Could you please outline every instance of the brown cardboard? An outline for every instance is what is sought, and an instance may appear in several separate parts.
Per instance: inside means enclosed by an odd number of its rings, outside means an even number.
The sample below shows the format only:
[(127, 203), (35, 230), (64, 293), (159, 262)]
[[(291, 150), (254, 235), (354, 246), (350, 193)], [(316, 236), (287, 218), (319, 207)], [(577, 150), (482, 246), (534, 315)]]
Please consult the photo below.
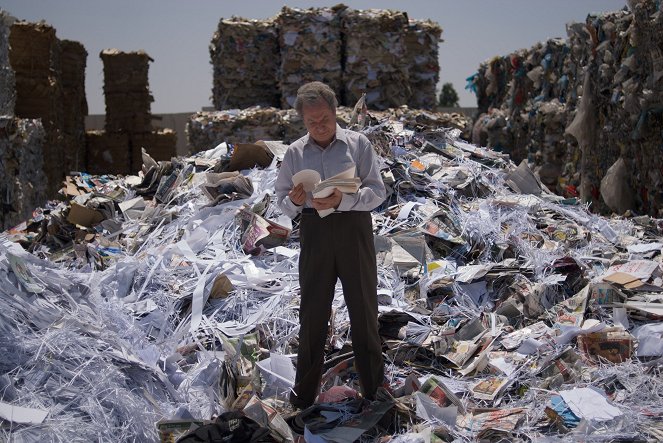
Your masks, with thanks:
[(91, 227), (99, 223), (104, 219), (102, 214), (98, 211), (90, 209), (75, 202), (72, 202), (67, 219), (70, 223), (87, 227)]

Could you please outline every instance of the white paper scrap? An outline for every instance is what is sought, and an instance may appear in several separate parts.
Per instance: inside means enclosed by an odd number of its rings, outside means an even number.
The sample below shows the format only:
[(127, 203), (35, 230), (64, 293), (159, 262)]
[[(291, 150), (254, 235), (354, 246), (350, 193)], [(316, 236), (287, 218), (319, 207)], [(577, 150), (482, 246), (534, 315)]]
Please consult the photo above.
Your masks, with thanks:
[(43, 423), (49, 412), (48, 410), (23, 407), (12, 405), (4, 402), (0, 402), (0, 418), (1, 418), (10, 422), (24, 424), (37, 425)]
[(200, 277), (197, 283), (193, 293), (192, 302), (192, 313), (190, 330), (193, 334), (196, 331), (202, 319), (202, 312), (205, 301), (204, 298), (204, 292), (206, 281), (206, 276), (212, 265), (211, 262), (205, 269), (203, 273)]
[(560, 391), (560, 395), (575, 415), (586, 420), (607, 421), (623, 415), (620, 409), (610, 404), (603, 395), (590, 388), (578, 388), (565, 391)]
[(659, 250), (663, 249), (663, 243), (657, 242), (647, 243), (634, 244), (627, 246), (627, 250), (632, 253), (645, 253)]

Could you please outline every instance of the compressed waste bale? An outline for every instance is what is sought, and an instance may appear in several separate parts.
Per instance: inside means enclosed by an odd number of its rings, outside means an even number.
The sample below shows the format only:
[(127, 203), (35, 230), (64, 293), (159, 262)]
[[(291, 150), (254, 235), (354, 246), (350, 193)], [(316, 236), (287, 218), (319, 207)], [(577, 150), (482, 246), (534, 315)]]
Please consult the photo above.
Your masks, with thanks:
[(143, 162), (140, 148), (144, 148), (151, 157), (157, 161), (167, 161), (176, 156), (176, 149), (177, 137), (175, 131), (168, 129), (161, 129), (148, 133), (138, 133), (130, 134), (131, 152), (132, 158), (131, 167), (131, 171), (135, 173), (139, 171)]
[[(187, 135), (189, 143), (196, 152), (209, 149), (224, 141), (235, 143), (248, 143), (260, 140), (280, 140), (288, 144), (293, 142), (305, 135), (307, 131), (302, 119), (294, 109), (256, 108), (241, 110), (206, 112), (199, 112), (191, 116), (187, 124)], [(388, 119), (401, 120), (408, 128), (429, 129), (447, 127), (460, 129), (463, 135), (469, 135), (471, 130), (471, 119), (461, 114), (413, 110), (405, 106), (400, 108), (388, 109), (384, 111), (371, 111), (371, 116), (376, 122)], [(348, 127), (354, 109), (340, 106), (337, 110), (337, 122), (342, 127)]]
[(273, 108), (253, 107), (239, 110), (208, 112), (199, 112), (191, 116), (187, 124), (186, 130), (189, 144), (194, 152), (210, 149), (220, 143), (225, 141), (233, 143), (249, 143), (261, 140), (281, 140), (283, 136), (283, 124), (281, 110)]
[(236, 17), (220, 20), (209, 47), (211, 62), (213, 69), (213, 83), (212, 98), (215, 109), (219, 110), (257, 106), (280, 106), (280, 95), (277, 80), (277, 72), (280, 65), (280, 57), (277, 28), (274, 20), (252, 20)]
[(9, 52), (9, 36), (11, 31), (11, 27), (15, 19), (5, 11), (0, 9), (0, 115), (14, 115), (14, 111), (16, 98), (15, 91), (15, 75), (10, 63)]
[(346, 41), (343, 75), (346, 104), (355, 104), (364, 92), (366, 95), (366, 103), (369, 108), (380, 110), (407, 104), (411, 96), (405, 41), (405, 30), (408, 24), (408, 18), (405, 13), (387, 10), (356, 10), (348, 9), (343, 12), (343, 31)]
[(438, 46), (441, 41), (442, 28), (435, 22), (428, 20), (416, 20), (410, 19), (405, 32), (405, 48), (408, 64), (409, 84), (412, 94), (407, 104), (410, 108), (421, 109), (432, 109), (437, 105), (436, 88), (439, 78), (439, 69)]
[[(633, 211), (657, 215), (662, 209), (663, 161), (660, 154), (660, 129), (663, 117), (660, 111), (663, 94), (663, 59), (661, 47), (663, 43), (663, 23), (657, 2), (650, 0), (641, 0), (630, 5), (630, 9), (589, 15), (584, 22), (567, 24), (567, 40), (551, 39), (503, 57), (496, 57), (482, 64), (476, 74), (468, 79), (469, 87), (476, 92), (480, 116), (475, 123), (473, 141), (507, 151), (515, 161), (526, 157), (546, 185), (567, 196), (578, 196), (599, 213), (612, 210), (602, 197), (601, 182), (618, 158), (622, 158), (631, 173), (628, 177), (628, 186), (634, 193)], [(565, 134), (559, 132), (563, 125)]]
[(148, 76), (149, 62), (153, 61), (145, 51), (125, 52), (116, 49), (104, 49), (100, 54), (104, 67), (104, 90), (106, 109), (105, 129), (109, 132), (121, 131), (134, 132), (148, 132), (152, 131), (151, 118), (151, 104), (154, 100), (149, 90)]
[[(289, 109), (282, 113), (283, 123), (283, 141), (286, 143), (291, 143), (295, 141), (306, 134), (307, 130), (302, 119), (294, 109)], [(340, 108), (337, 108), (337, 117), (339, 113)]]
[(306, 9), (283, 7), (276, 19), (278, 25), (281, 60), (278, 75), (281, 94), (281, 103), (283, 108), (292, 107), (299, 87), (310, 81), (320, 81), (328, 85), (335, 91), (340, 102), (342, 102), (342, 53), (341, 14), (345, 7), (340, 6), (335, 8), (312, 8)]
[(32, 23), (20, 21), (13, 23), (10, 34), (10, 62), (15, 74), (16, 98), (15, 115), (24, 118), (40, 118), (46, 133), (43, 155), (44, 171), (48, 180), (47, 192), (50, 197), (55, 195), (67, 171), (61, 166), (64, 155), (64, 149), (62, 133), (64, 110), (60, 57), (60, 44), (53, 27), (44, 23)]
[(45, 138), (44, 128), (38, 119), (24, 119), (7, 116), (0, 116), (0, 172), (0, 190), (2, 210), (0, 212), (0, 225), (3, 230), (13, 226), (30, 217), (33, 209), (45, 203), (47, 179), (43, 171), (43, 150)]
[(86, 136), (86, 157), (87, 165), (86, 172), (93, 174), (128, 174), (132, 172), (132, 158), (130, 150), (129, 135), (122, 132), (87, 131)]
[(63, 106), (64, 110), (63, 121), (64, 156), (64, 166), (67, 172), (72, 171), (79, 171), (85, 164), (84, 152), (85, 148), (85, 117), (88, 113), (87, 101), (85, 91), (85, 75), (87, 52), (81, 43), (69, 40), (62, 40), (60, 44), (61, 52), (61, 62), (62, 70), (61, 74), (63, 93)]

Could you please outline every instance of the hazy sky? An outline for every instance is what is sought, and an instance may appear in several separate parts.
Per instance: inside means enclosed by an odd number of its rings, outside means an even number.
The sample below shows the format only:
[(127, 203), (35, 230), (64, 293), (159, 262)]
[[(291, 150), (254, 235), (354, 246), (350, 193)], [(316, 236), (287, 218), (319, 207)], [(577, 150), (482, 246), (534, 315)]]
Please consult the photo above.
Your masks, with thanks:
[[(55, 27), (59, 38), (80, 41), (87, 50), (86, 90), (90, 114), (103, 114), (105, 110), (103, 95), (103, 66), (98, 54), (105, 48), (117, 48), (124, 51), (144, 50), (154, 59), (149, 72), (150, 88), (155, 99), (152, 108), (152, 113), (190, 112), (211, 105), (212, 74), (208, 46), (220, 18), (234, 15), (259, 19), (274, 16), (284, 5), (302, 7), (335, 5), (339, 1), (219, 0), (2, 0), (0, 6), (17, 18), (32, 21), (44, 20)], [(346, 0), (344, 4), (357, 9), (380, 8), (402, 10), (415, 19), (431, 19), (439, 23), (443, 29), (440, 51), (441, 82), (452, 82), (459, 94), (461, 106), (476, 106), (474, 95), (464, 90), (465, 78), (474, 73), (481, 62), (496, 55), (502, 55), (552, 37), (565, 37), (565, 23), (572, 21), (583, 21), (588, 13), (623, 9), (626, 0), (455, 0), (418, 0), (404, 1)]]

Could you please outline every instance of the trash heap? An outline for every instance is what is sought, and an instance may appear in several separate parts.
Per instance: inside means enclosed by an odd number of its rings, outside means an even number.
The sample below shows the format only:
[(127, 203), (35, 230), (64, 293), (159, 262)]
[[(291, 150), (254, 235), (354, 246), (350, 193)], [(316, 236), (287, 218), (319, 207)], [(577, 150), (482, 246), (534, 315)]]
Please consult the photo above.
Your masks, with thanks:
[(286, 146), (277, 142), (221, 143), (190, 157), (157, 162), (144, 152), (139, 176), (69, 176), (62, 191), (67, 201), (36, 209), (31, 218), (0, 235), (0, 313), (1, 383), (0, 416), (9, 423), (0, 430), (3, 439), (16, 441), (75, 440), (132, 441), (172, 441), (192, 427), (213, 425), (230, 440), (241, 432), (262, 436), (269, 441), (293, 441), (304, 435), (308, 441), (553, 441), (651, 441), (663, 439), (663, 385), (660, 374), (663, 351), (663, 220), (646, 216), (610, 219), (590, 213), (584, 204), (547, 192), (524, 161), (517, 166), (504, 154), (462, 141), (459, 130), (434, 127), (410, 129), (400, 120), (380, 120), (369, 114), (362, 130), (375, 145), (388, 200), (372, 213), (378, 264), (379, 330), (383, 341), (386, 381), (373, 403), (359, 397), (358, 377), (352, 361), (352, 338), (341, 286), (337, 287), (326, 350), (322, 391), (314, 407), (294, 412), (286, 401), (294, 380), (298, 327), (298, 220), (291, 221), (278, 210), (272, 190)]
[(341, 17), (338, 13), (344, 9), (342, 5), (334, 8), (315, 8), (303, 9), (284, 6), (276, 18), (278, 26), (281, 63), (278, 72), (281, 97), (281, 107), (286, 108), (293, 107), (298, 88), (305, 83), (316, 80), (321, 81), (328, 85), (335, 91), (337, 96), (341, 98), (344, 71), (342, 65), (342, 40)]
[(124, 52), (117, 49), (106, 49), (99, 54), (104, 64), (104, 92), (106, 103), (105, 131), (94, 130), (86, 132), (87, 171), (93, 174), (111, 173), (116, 174), (127, 174), (138, 171), (142, 165), (141, 149), (146, 147), (157, 160), (167, 160), (176, 154), (176, 133), (170, 129), (162, 129), (154, 130), (152, 126), (151, 103), (154, 100), (149, 90), (148, 78), (149, 62), (153, 61), (144, 51)]
[(584, 23), (567, 24), (568, 40), (553, 39), (527, 50), (521, 50), (504, 57), (497, 57), (481, 65), (479, 71), (468, 79), (468, 87), (477, 93), (478, 106), (483, 113), (478, 118), (474, 131), (473, 142), (501, 148), (517, 160), (527, 157), (531, 165), (541, 172), (540, 177), (550, 188), (569, 196), (578, 196), (596, 211), (632, 212), (660, 215), (662, 198), (662, 183), (660, 147), (663, 92), (663, 71), (660, 53), (663, 25), (660, 1), (639, 0), (629, 3), (629, 9), (601, 14), (590, 14)]
[(408, 24), (408, 30), (405, 34), (405, 51), (409, 68), (409, 84), (412, 95), (408, 105), (416, 109), (433, 109), (436, 105), (436, 87), (439, 80), (439, 74), (438, 45), (441, 40), (442, 29), (438, 24), (429, 20), (424, 21), (409, 19)]
[[(284, 7), (277, 16), (268, 20), (221, 19), (210, 46), (211, 62), (213, 66), (213, 102), (217, 110), (263, 106), (293, 107), (298, 87), (307, 82), (316, 80), (324, 82), (334, 89), (341, 105), (353, 106), (365, 92), (368, 108), (383, 110), (404, 105), (416, 108), (433, 109), (436, 103), (435, 87), (439, 77), (438, 45), (442, 29), (430, 20), (408, 20), (407, 13), (388, 10), (355, 10), (340, 4), (330, 8), (296, 8)], [(275, 87), (270, 81), (276, 63), (278, 83)], [(278, 50), (273, 46), (274, 32), (278, 34)]]
[(273, 20), (252, 20), (233, 17), (229, 19), (221, 19), (214, 34), (209, 48), (213, 73), (213, 82), (212, 99), (215, 109), (223, 109), (244, 108), (254, 106), (281, 106), (278, 91), (277, 76), (280, 60), (278, 33), (276, 25)]
[[(294, 109), (285, 110), (274, 108), (251, 107), (251, 108), (209, 112), (205, 111), (191, 115), (187, 123), (186, 130), (189, 144), (193, 152), (198, 152), (223, 142), (234, 143), (245, 143), (257, 140), (280, 140), (288, 144), (293, 142), (307, 133), (303, 122)], [(404, 106), (383, 111), (372, 111), (373, 120), (396, 119), (414, 128), (434, 127), (439, 126), (455, 128), (461, 130), (464, 137), (469, 139), (471, 132), (471, 119), (459, 113), (443, 113), (410, 108)], [(339, 107), (337, 111), (337, 122), (344, 128), (350, 123), (353, 108)]]

